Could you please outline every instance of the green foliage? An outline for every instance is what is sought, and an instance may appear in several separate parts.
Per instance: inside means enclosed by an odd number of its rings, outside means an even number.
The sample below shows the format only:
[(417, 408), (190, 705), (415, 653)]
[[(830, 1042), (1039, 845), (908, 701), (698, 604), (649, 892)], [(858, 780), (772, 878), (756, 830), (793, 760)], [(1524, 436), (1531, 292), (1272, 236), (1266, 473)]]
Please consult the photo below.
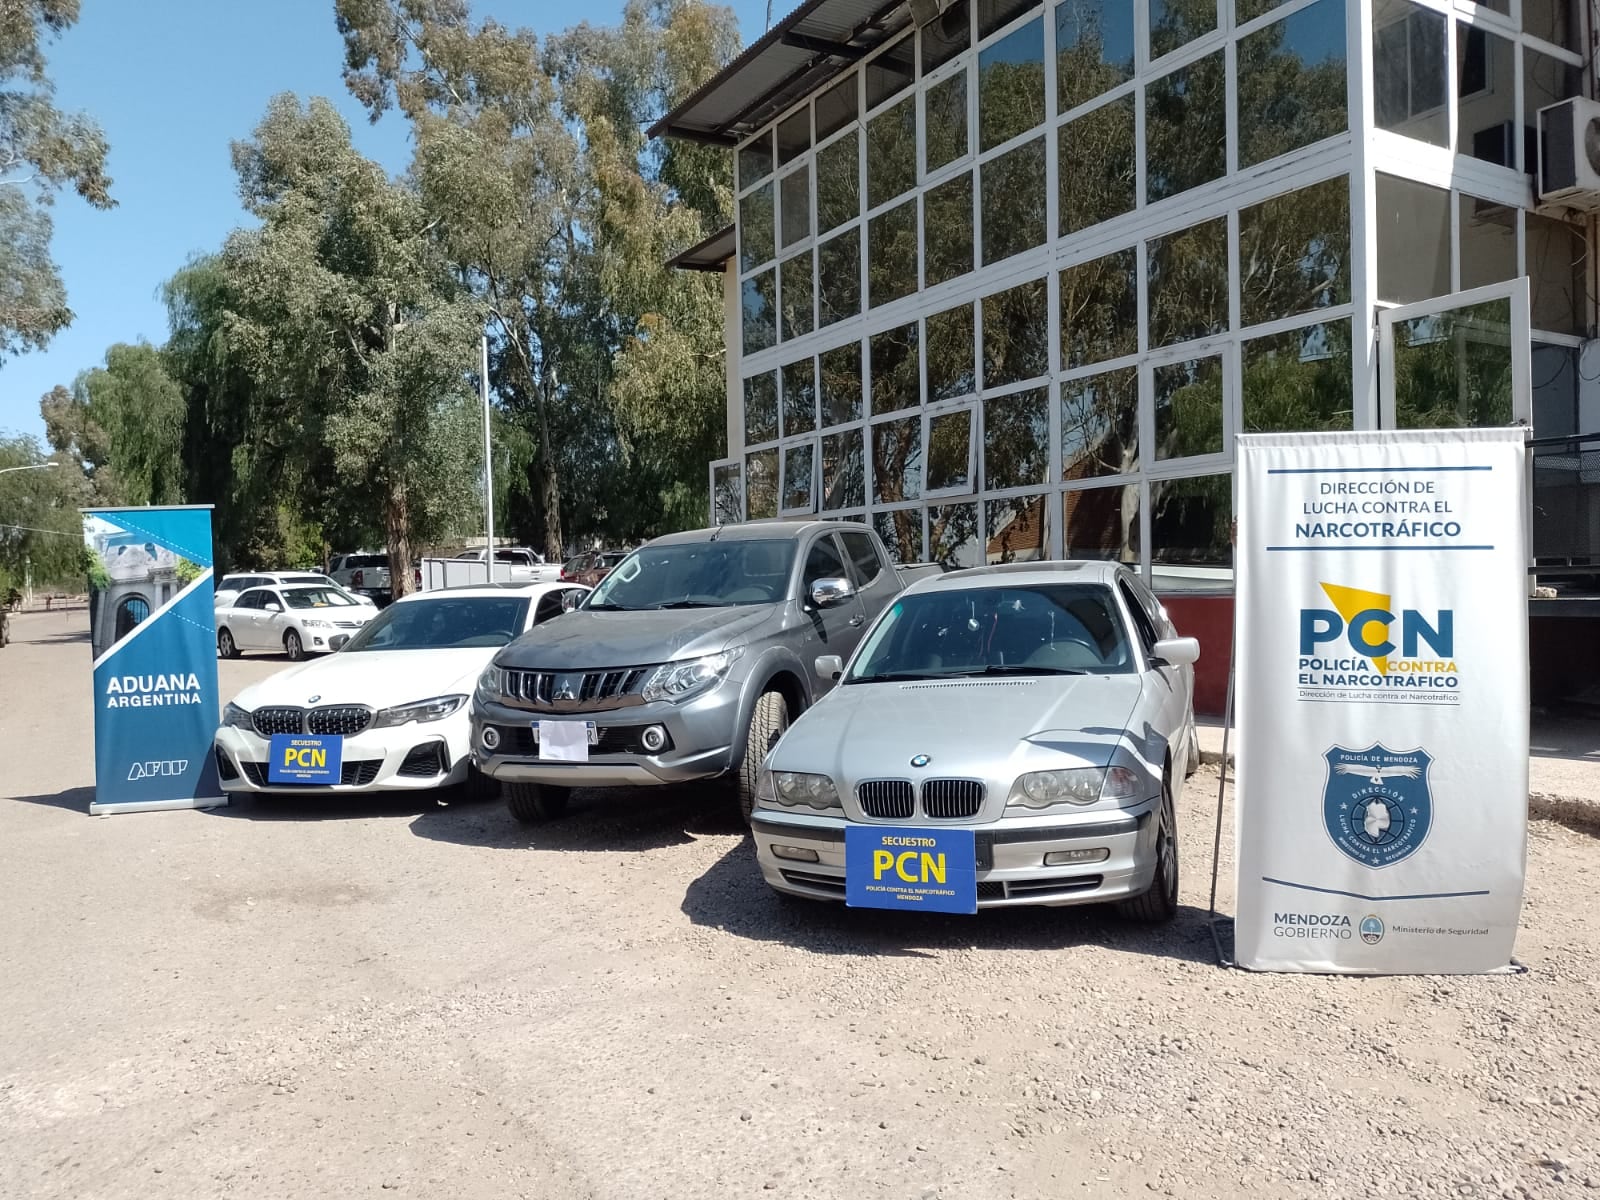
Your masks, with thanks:
[(9, 356), (44, 347), (72, 318), (63, 283), (49, 252), (52, 227), (47, 210), (58, 190), (69, 185), (94, 208), (111, 208), (110, 180), (105, 171), (106, 143), (98, 127), (84, 115), (63, 113), (53, 105), (53, 86), (45, 70), (44, 43), (69, 29), (78, 19), (79, 0), (6, 0), (0, 7), (0, 364)]
[(86, 460), (91, 467), (114, 462), (121, 502), (137, 505), (178, 503), (183, 496), (182, 435), (186, 412), (185, 397), (167, 371), (160, 352), (146, 343), (135, 345), (117, 344), (107, 350), (104, 367), (84, 372), (75, 381), (71, 403), (78, 411), (72, 417), (74, 428), (82, 430), (98, 458)]
[(203, 568), (185, 558), (180, 557), (175, 564), (175, 575), (180, 584), (186, 586), (198, 578), (203, 572)]
[[(67, 464), (51, 469), (13, 470), (0, 475), (0, 588), (21, 587), (30, 569), (36, 587), (59, 585), (80, 587), (84, 548), (77, 487), (80, 482)], [(50, 462), (37, 442), (29, 437), (0, 435), (0, 470)]]

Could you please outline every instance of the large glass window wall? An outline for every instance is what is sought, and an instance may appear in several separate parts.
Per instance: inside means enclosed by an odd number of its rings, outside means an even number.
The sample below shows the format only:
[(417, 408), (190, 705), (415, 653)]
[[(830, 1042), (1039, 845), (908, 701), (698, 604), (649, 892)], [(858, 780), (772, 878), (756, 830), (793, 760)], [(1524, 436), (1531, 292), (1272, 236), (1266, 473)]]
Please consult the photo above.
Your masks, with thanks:
[[(1530, 273), (1540, 353), (1566, 356), (1587, 324), (1587, 243), (1580, 229), (1504, 202), (1505, 188), (1430, 187), (1424, 171), (1376, 172), (1378, 277), (1357, 288), (1360, 178), (1351, 183), (1350, 108), (1360, 67), (1348, 50), (1347, 0), (958, 0), (932, 25), (881, 52), (743, 145), (736, 156), (744, 434), (738, 454), (711, 469), (716, 512), (751, 519), (808, 512), (870, 521), (900, 558), (964, 565), (1058, 555), (1106, 557), (1143, 565), (1161, 584), (1228, 585), (1232, 439), (1237, 432), (1352, 429), (1370, 424), (1368, 325), (1353, 302), (1403, 303)], [(1523, 172), (1529, 151), (1519, 125), (1533, 108), (1576, 91), (1578, 10), (1535, 0), (1513, 0), (1504, 13), (1466, 1), (1378, 0), (1370, 38), (1378, 127), (1488, 171)]]

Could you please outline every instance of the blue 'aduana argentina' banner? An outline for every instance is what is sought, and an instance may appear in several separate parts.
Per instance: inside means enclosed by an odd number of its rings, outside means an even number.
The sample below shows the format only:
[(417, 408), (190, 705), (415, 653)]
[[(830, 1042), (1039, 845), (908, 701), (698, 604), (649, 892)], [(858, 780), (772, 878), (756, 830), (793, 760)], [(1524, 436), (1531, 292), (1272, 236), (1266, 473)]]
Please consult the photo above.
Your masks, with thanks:
[(84, 538), (90, 558), (90, 614), (95, 715), (96, 792), (90, 813), (210, 806), (225, 803), (209, 748), (219, 721), (210, 507), (146, 507), (84, 510)]

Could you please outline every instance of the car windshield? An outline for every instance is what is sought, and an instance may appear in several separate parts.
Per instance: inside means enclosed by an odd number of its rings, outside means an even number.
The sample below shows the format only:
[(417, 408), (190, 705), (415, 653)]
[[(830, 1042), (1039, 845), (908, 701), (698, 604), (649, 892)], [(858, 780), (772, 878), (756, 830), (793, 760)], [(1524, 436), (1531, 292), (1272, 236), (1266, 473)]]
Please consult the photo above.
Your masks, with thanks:
[(583, 607), (593, 610), (717, 607), (764, 604), (785, 598), (796, 544), (790, 540), (710, 540), (641, 548), (612, 570), (591, 594)]
[(528, 597), (468, 597), (458, 596), (421, 599), (393, 604), (346, 644), (342, 653), (385, 650), (442, 649), (504, 646), (522, 630), (529, 602)]
[(354, 606), (358, 603), (341, 590), (330, 587), (296, 587), (283, 589), (282, 594), (289, 608), (298, 610), (327, 607)]
[(614, 568), (618, 564), (626, 557), (626, 552), (605, 553), (598, 557), (596, 565), (601, 568), (606, 569)]
[(895, 602), (852, 665), (845, 683), (1006, 675), (1093, 674), (1127, 673), (1134, 669), (1130, 647), (1112, 595), (1104, 586), (1076, 584), (1016, 586), (937, 590), (904, 596)]
[(330, 587), (337, 586), (334, 581), (325, 576), (313, 574), (305, 574), (303, 575), (289, 575), (281, 577), (280, 582), (287, 584), (315, 584)]
[(341, 569), (369, 568), (383, 568), (388, 566), (387, 555), (351, 555), (346, 558), (341, 565)]

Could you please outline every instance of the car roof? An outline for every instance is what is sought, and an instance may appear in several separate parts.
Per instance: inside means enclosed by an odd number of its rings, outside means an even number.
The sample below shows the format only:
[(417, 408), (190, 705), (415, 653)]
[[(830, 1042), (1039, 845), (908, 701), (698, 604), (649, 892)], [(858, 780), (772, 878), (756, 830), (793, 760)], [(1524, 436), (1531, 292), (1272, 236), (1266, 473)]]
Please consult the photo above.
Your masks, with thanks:
[(709, 542), (713, 536), (719, 541), (795, 540), (812, 531), (847, 529), (855, 531), (864, 530), (865, 526), (857, 522), (811, 521), (768, 521), (725, 525), (665, 535), (646, 543), (651, 546), (660, 546)]
[(511, 594), (541, 595), (548, 592), (572, 589), (586, 590), (583, 585), (568, 581), (525, 582), (515, 581), (464, 585), (411, 592), (398, 599), (395, 603), (415, 602), (424, 599), (444, 596), (457, 597), (493, 597)]
[(1125, 564), (1104, 560), (1060, 560), (988, 565), (951, 571), (919, 579), (908, 587), (903, 594), (955, 589), (962, 590), (1000, 586), (1028, 586), (1066, 582), (1111, 585)]

